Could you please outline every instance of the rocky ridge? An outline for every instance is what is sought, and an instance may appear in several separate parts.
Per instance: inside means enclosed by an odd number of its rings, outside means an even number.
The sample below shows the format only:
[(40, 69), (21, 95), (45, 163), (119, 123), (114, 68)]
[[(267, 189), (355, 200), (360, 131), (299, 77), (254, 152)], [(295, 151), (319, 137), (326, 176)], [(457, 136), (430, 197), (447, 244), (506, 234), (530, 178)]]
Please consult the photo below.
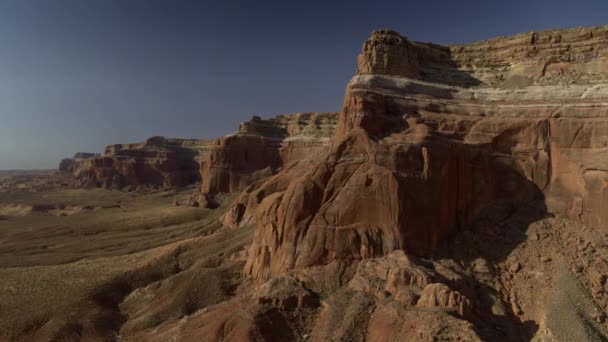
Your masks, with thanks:
[(82, 152), (78, 152), (71, 158), (62, 159), (59, 165), (58, 170), (63, 173), (72, 173), (74, 170), (74, 165), (86, 159), (96, 158), (100, 156), (100, 154), (94, 153)]
[[(354, 260), (385, 255), (393, 250), (402, 249), (417, 255), (430, 255), (442, 240), (484, 215), (507, 216), (514, 210), (533, 203), (539, 210), (579, 220), (595, 228), (605, 229), (607, 221), (605, 206), (607, 169), (603, 157), (608, 147), (607, 85), (582, 83), (565, 87), (551, 85), (532, 85), (518, 90), (486, 86), (474, 88), (434, 83), (413, 77), (415, 68), (428, 60), (416, 60), (412, 55), (423, 56), (436, 47), (422, 46), (421, 51), (394, 31), (382, 30), (373, 33), (359, 58), (359, 73), (349, 83), (344, 105), (329, 155), (321, 162), (286, 169), (261, 185), (242, 201), (251, 212), (256, 211), (256, 235), (246, 271), (255, 277), (278, 274), (290, 269), (329, 263), (334, 260)], [(461, 48), (453, 51), (455, 65), (466, 59), (455, 52), (467, 53), (470, 49)], [(582, 58), (571, 61), (573, 67), (590, 60)], [(474, 79), (476, 74), (457, 69)], [(409, 62), (400, 64), (392, 59), (405, 59)], [(508, 44), (510, 39), (496, 41)]]
[(107, 146), (103, 154), (85, 158), (73, 159), (70, 171), (81, 186), (127, 189), (134, 189), (141, 186), (178, 187), (197, 182), (199, 159), (211, 142), (207, 140), (185, 139), (170, 139), (157, 136), (152, 137), (141, 143), (127, 144), (116, 144)]
[(79, 153), (72, 158), (62, 160), (59, 167), (60, 171), (73, 174), (81, 186), (131, 189), (148, 186), (170, 188), (193, 184), (202, 180), (202, 193), (227, 193), (241, 190), (255, 180), (272, 174), (283, 165), (293, 160), (315, 158), (326, 145), (327, 147), (335, 129), (337, 113), (297, 113), (288, 115), (282, 115), (266, 120), (255, 115), (250, 121), (242, 123), (235, 133), (216, 139), (205, 140), (197, 139), (169, 139), (159, 136), (150, 138), (145, 142), (129, 144), (115, 144), (107, 146), (103, 155)]

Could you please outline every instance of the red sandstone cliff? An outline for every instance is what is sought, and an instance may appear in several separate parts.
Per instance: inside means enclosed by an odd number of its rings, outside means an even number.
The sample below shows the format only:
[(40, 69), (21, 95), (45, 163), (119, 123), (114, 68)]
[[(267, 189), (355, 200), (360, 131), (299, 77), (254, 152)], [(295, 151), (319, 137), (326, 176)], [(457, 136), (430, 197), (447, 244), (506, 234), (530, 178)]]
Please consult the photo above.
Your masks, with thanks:
[(608, 53), (606, 28), (587, 28), (562, 31), (558, 42), (554, 31), (501, 38), (463, 46), (444, 47), (411, 42), (391, 30), (376, 31), (364, 45), (357, 74), (349, 84), (331, 148), (325, 158), (288, 164), (277, 174), (247, 190), (224, 220), (229, 225), (255, 221), (256, 231), (252, 250), (245, 271), (255, 277), (266, 277), (296, 268), (327, 264), (335, 260), (355, 260), (383, 255), (397, 249), (420, 255), (430, 255), (442, 240), (481, 217), (508, 217), (516, 209), (533, 204), (538, 210), (577, 219), (599, 229), (605, 229), (607, 224), (608, 169), (605, 154), (608, 148), (607, 77), (605, 70), (597, 67)]
[(323, 157), (335, 130), (337, 117), (337, 113), (298, 113), (287, 115), (282, 115), (266, 120), (255, 116), (249, 121), (242, 123), (235, 133), (215, 140), (210, 147), (209, 152), (202, 160), (201, 167), (202, 189), (203, 193), (221, 193), (236, 192), (242, 190), (254, 181), (271, 175), (286, 164), (298, 160), (316, 160)]
[(146, 186), (177, 187), (192, 184), (202, 180), (202, 192), (211, 194), (235, 192), (243, 189), (254, 181), (271, 175), (287, 163), (297, 160), (314, 160), (323, 156), (336, 127), (337, 113), (295, 113), (264, 119), (255, 116), (249, 121), (242, 123), (235, 133), (213, 140), (179, 139), (167, 139), (163, 137), (153, 137), (142, 143), (108, 145), (103, 155), (95, 154), (77, 154), (74, 158), (62, 160), (59, 171), (72, 173), (81, 185), (120, 188), (127, 187)]
[(150, 186), (171, 187), (182, 186), (194, 183), (199, 179), (198, 166), (201, 155), (205, 153), (211, 141), (190, 139), (166, 139), (162, 137), (151, 137), (145, 142), (133, 144), (118, 144), (107, 146), (103, 155), (97, 155), (92, 157), (75, 159), (70, 171), (82, 186), (98, 186), (110, 188), (118, 188), (142, 186)]

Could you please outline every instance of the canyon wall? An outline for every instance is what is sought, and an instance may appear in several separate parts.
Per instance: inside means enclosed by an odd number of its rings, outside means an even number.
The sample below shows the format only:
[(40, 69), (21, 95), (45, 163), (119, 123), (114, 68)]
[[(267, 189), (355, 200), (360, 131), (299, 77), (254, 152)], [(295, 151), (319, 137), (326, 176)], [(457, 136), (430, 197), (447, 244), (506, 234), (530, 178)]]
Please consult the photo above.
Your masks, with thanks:
[(550, 213), (579, 220), (597, 229), (606, 229), (608, 185), (608, 78), (604, 61), (608, 39), (605, 27), (531, 33), (470, 44), (445, 47), (432, 44), (412, 42), (391, 30), (376, 30), (362, 48), (357, 73), (348, 85), (343, 108), (331, 146), (323, 159), (298, 161), (285, 166), (280, 172), (247, 188), (223, 220), (226, 225), (256, 224), (256, 232), (245, 272), (254, 277), (263, 278), (293, 269), (379, 256), (401, 249), (411, 254), (429, 256), (442, 241), (476, 220), (487, 219), (499, 222), (523, 207), (532, 207), (531, 221)]
[(209, 148), (211, 141), (207, 140), (185, 139), (168, 139), (158, 136), (141, 143), (127, 144), (116, 144), (107, 146), (103, 154), (85, 158), (75, 159), (70, 171), (74, 176), (81, 186), (94, 186), (109, 188), (118, 188), (143, 186), (176, 187), (195, 183), (199, 178), (199, 160)]
[(241, 190), (256, 180), (272, 175), (286, 163), (296, 160), (315, 160), (323, 157), (335, 130), (338, 113), (298, 113), (281, 115), (266, 120), (256, 116), (249, 121), (243, 122), (235, 133), (216, 139), (169, 139), (162, 137), (151, 137), (146, 142), (108, 145), (102, 155), (78, 153), (72, 158), (62, 160), (58, 169), (63, 172), (72, 173), (81, 186), (94, 186), (110, 188), (118, 188), (144, 186), (154, 186), (167, 188), (184, 186), (202, 181), (202, 192), (211, 194), (236, 192)]
[(253, 182), (273, 174), (284, 165), (297, 160), (318, 160), (324, 157), (336, 127), (337, 113), (295, 113), (297, 114), (282, 115), (266, 120), (255, 116), (249, 121), (242, 123), (235, 133), (215, 140), (210, 148), (209, 154), (201, 162), (202, 193), (222, 193), (237, 192), (243, 189)]

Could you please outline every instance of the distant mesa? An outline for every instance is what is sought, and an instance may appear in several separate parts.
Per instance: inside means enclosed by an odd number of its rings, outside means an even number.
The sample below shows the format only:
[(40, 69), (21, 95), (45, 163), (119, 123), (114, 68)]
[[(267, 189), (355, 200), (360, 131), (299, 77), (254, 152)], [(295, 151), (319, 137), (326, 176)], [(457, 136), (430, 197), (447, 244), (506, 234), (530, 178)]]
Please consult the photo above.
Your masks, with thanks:
[(87, 159), (98, 157), (101, 155), (97, 153), (79, 152), (77, 152), (72, 158), (68, 158), (61, 160), (61, 161), (58, 168), (60, 172), (68, 173), (72, 173), (74, 169), (74, 165), (79, 161), (81, 161)]
[(184, 186), (202, 181), (202, 193), (227, 193), (242, 190), (254, 181), (272, 174), (285, 164), (293, 160), (317, 158), (326, 149), (335, 130), (338, 113), (297, 113), (288, 115), (282, 115), (269, 119), (264, 119), (254, 115), (251, 120), (241, 124), (235, 133), (216, 139), (171, 139), (160, 136), (154, 136), (141, 143), (125, 144), (116, 144), (107, 146), (103, 155), (95, 154), (78, 154), (73, 158), (63, 160), (60, 164), (59, 171), (72, 173), (81, 186), (113, 188), (122, 188), (136, 186), (150, 186), (167, 188)]

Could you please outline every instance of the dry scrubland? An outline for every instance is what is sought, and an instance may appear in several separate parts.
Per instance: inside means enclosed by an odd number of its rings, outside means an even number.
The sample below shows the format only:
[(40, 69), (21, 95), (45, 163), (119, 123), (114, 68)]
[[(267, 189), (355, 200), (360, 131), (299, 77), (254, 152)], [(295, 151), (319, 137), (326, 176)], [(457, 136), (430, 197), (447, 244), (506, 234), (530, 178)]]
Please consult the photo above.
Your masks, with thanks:
[[(195, 186), (174, 190), (151, 190), (129, 193), (100, 189), (77, 189), (61, 188), (40, 190), (40, 173), (29, 177), (4, 174), (2, 180), (8, 189), (0, 192), (0, 214), (4, 218), (0, 223), (0, 340), (17, 337), (36, 340), (49, 340), (55, 337), (79, 339), (88, 335), (113, 339), (125, 321), (125, 309), (120, 307), (125, 297), (137, 288), (164, 280), (166, 296), (156, 298), (164, 303), (145, 313), (152, 316), (148, 320), (162, 321), (171, 318), (178, 318), (230, 296), (239, 277), (242, 261), (235, 257), (251, 239), (251, 229), (235, 231), (221, 230), (217, 220), (217, 211), (188, 205), (190, 197), (199, 191)], [(45, 174), (49, 182), (56, 182), (50, 178), (61, 176)], [(146, 318), (137, 324), (145, 324)], [(180, 280), (172, 283), (173, 278)]]

